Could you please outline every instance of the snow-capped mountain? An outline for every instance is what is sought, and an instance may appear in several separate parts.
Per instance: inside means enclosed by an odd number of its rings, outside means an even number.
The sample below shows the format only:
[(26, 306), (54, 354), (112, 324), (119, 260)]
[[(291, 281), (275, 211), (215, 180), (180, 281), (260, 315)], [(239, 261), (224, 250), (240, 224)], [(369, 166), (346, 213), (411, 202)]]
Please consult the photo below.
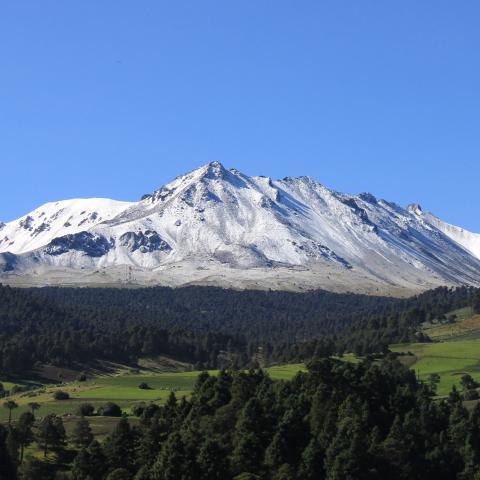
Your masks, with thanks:
[(400, 294), (439, 285), (480, 284), (480, 236), (445, 223), (416, 205), (404, 208), (384, 200), (377, 200), (372, 194), (348, 195), (330, 190), (309, 177), (273, 179), (266, 177), (250, 177), (234, 169), (227, 170), (219, 162), (213, 162), (183, 176), (134, 203), (98, 199), (66, 201), (48, 204), (13, 222), (0, 225), (0, 270), (4, 271), (1, 281), (34, 284), (57, 283), (116, 283), (120, 281), (144, 284), (173, 284), (201, 283), (240, 287), (275, 288), (315, 288)]
[(104, 221), (113, 218), (132, 203), (100, 198), (76, 199), (47, 203), (28, 214), (14, 221), (4, 224), (0, 223), (0, 252), (22, 253), (37, 249), (46, 245), (55, 238), (63, 235), (74, 234), (88, 229)]

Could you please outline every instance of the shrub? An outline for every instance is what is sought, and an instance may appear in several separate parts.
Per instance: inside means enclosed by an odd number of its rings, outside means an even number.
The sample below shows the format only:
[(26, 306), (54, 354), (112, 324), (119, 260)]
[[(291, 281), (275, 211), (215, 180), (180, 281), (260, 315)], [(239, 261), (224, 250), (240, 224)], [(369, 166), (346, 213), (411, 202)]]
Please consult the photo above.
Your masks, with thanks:
[(479, 383), (474, 380), (472, 376), (468, 374), (464, 374), (461, 378), (460, 383), (464, 390), (470, 390), (480, 387)]
[(146, 408), (146, 405), (144, 404), (137, 404), (132, 407), (132, 411), (133, 415), (137, 417), (141, 417), (143, 414)]
[(82, 403), (77, 409), (77, 415), (82, 416), (90, 416), (94, 415), (94, 411), (95, 409), (93, 405), (89, 403)]
[(480, 398), (480, 396), (476, 389), (470, 389), (472, 390), (468, 390), (463, 393), (463, 399), (467, 401), (470, 400), (476, 400)]
[(86, 381), (87, 380), (87, 376), (85, 374), (81, 374), (77, 377), (77, 381), (82, 382)]
[(55, 400), (68, 400), (70, 397), (69, 393), (59, 390), (53, 394)]
[(150, 389), (149, 385), (147, 383), (143, 382), (139, 384), (138, 388), (141, 389)]
[(116, 404), (112, 402), (107, 402), (107, 403), (98, 409), (98, 414), (104, 416), (118, 417), (122, 416), (122, 411), (120, 407)]

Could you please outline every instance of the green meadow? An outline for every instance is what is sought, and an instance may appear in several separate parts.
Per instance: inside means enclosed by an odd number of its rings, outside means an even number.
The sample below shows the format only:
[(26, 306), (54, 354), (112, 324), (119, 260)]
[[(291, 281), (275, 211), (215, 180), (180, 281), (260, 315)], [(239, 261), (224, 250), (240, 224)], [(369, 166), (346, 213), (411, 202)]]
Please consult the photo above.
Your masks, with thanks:
[[(116, 375), (104, 376), (99, 376), (84, 382), (72, 382), (54, 386), (47, 386), (31, 391), (16, 394), (10, 397), (20, 406), (13, 411), (14, 418), (30, 408), (28, 404), (37, 401), (41, 406), (36, 415), (42, 416), (52, 412), (59, 415), (74, 414), (82, 403), (90, 403), (97, 408), (108, 402), (115, 402), (128, 414), (136, 404), (144, 402), (164, 403), (172, 391), (179, 399), (183, 396), (188, 397), (193, 389), (200, 371), (190, 371), (190, 372), (139, 374), (124, 373)], [(289, 380), (298, 372), (306, 368), (301, 364), (294, 364), (269, 367), (267, 371), (273, 380)], [(52, 397), (57, 390), (67, 391), (71, 399), (65, 400), (56, 400)], [(8, 412), (7, 408), (0, 408), (0, 421), (8, 419)], [(146, 383), (149, 388), (144, 390), (139, 388), (140, 383)], [(3, 382), (6, 388), (10, 388), (14, 385)], [(215, 375), (219, 371), (210, 371), (210, 375)]]
[(438, 395), (448, 395), (454, 384), (459, 390), (461, 376), (468, 373), (476, 380), (480, 382), (480, 340), (460, 340), (456, 341), (452, 341), (433, 343), (423, 343), (399, 345), (395, 345), (391, 347), (391, 351), (402, 352), (410, 352), (413, 356), (408, 355), (399, 358), (415, 371), (420, 379), (425, 380), (433, 373), (438, 373), (440, 376), (440, 381), (437, 392)]

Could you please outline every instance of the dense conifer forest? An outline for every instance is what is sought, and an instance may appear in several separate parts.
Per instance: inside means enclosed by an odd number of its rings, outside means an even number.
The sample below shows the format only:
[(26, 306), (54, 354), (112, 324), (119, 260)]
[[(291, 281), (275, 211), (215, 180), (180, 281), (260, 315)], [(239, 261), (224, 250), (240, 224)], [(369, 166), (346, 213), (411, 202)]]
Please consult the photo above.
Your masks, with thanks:
[(408, 299), (398, 299), (316, 291), (301, 293), (262, 291), (236, 291), (210, 287), (119, 289), (67, 288), (18, 289), (0, 285), (0, 371), (3, 375), (22, 374), (32, 369), (37, 362), (63, 366), (83, 364), (97, 358), (133, 364), (141, 357), (165, 355), (194, 364), (198, 369), (258, 366), (259, 358), (263, 366), (274, 362), (301, 361), (352, 351), (358, 354), (386, 352), (390, 343), (428, 341), (418, 328), (423, 321), (438, 317), (452, 310), (474, 303), (475, 289), (464, 287), (455, 289), (439, 288)]

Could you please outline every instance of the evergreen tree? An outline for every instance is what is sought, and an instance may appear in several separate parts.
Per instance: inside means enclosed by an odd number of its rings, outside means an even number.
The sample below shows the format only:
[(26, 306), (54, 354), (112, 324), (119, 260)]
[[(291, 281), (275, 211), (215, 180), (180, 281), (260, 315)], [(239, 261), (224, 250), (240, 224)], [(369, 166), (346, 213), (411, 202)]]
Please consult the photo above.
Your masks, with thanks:
[(265, 463), (274, 469), (278, 469), (281, 465), (288, 464), (293, 465), (297, 464), (300, 453), (304, 447), (304, 443), (307, 435), (304, 429), (302, 416), (297, 414), (293, 409), (288, 409), (284, 415), (278, 425), (274, 436), (265, 453)]
[(263, 416), (262, 406), (256, 398), (252, 398), (246, 404), (240, 415), (235, 429), (235, 433), (233, 441), (234, 447), (231, 458), (231, 461), (234, 473), (238, 473), (247, 472), (254, 473), (258, 471), (262, 462), (264, 447), (263, 429), (262, 414)]
[(18, 404), (14, 401), (13, 400), (9, 400), (5, 402), (4, 403), (4, 407), (9, 410), (9, 415), (8, 422), (9, 426), (11, 424), (12, 416), (12, 411), (17, 408), (18, 408)]
[(143, 433), (141, 437), (136, 451), (137, 463), (140, 465), (151, 466), (161, 449), (162, 444), (168, 436), (168, 426), (164, 420), (157, 417), (151, 420), (150, 424), (145, 425), (143, 429)]
[(176, 480), (184, 478), (185, 466), (185, 453), (184, 446), (180, 434), (177, 432), (173, 432), (163, 446), (161, 451), (153, 465), (151, 475), (152, 473), (152, 480)]
[(480, 312), (480, 289), (477, 289), (474, 295), (472, 305), (474, 312), (474, 313), (479, 314)]
[(13, 461), (14, 465), (17, 465), (19, 460), (19, 451), (20, 447), (18, 439), (16, 433), (15, 429), (13, 427), (9, 427), (7, 436), (6, 441), (6, 446), (10, 459)]
[(66, 444), (66, 436), (63, 424), (62, 419), (54, 414), (49, 414), (43, 418), (39, 425), (37, 436), (37, 441), (43, 450), (44, 456), (46, 458), (49, 448), (56, 451), (60, 451)]
[(225, 450), (220, 445), (215, 439), (207, 439), (201, 447), (198, 454), (197, 460), (201, 474), (199, 478), (202, 480), (228, 480), (229, 476), (229, 466)]
[(86, 448), (93, 440), (93, 435), (88, 421), (82, 416), (76, 423), (73, 430), (72, 435), (72, 440), (75, 445), (79, 448)]
[(34, 436), (32, 428), (35, 422), (35, 416), (30, 412), (23, 412), (20, 416), (18, 421), (16, 425), (16, 433), (17, 437), (20, 447), (20, 462), (22, 462), (24, 455), (24, 449), (33, 442)]
[(2, 425), (0, 423), (0, 480), (16, 480), (15, 469), (15, 464), (8, 451), (7, 445), (6, 444), (8, 433), (7, 429)]
[(325, 478), (323, 470), (324, 452), (316, 438), (312, 438), (310, 442), (304, 450), (302, 455), (299, 472), (300, 479), (308, 480), (320, 480)]
[(111, 434), (107, 439), (104, 445), (104, 450), (109, 466), (111, 470), (122, 468), (128, 471), (133, 471), (134, 461), (134, 436), (127, 418), (123, 417), (119, 421)]
[(32, 415), (35, 415), (35, 411), (41, 408), (41, 404), (37, 402), (30, 402), (29, 401), (28, 406), (31, 410)]
[(95, 439), (87, 448), (80, 451), (75, 458), (73, 463), (71, 476), (73, 480), (83, 480), (87, 478), (91, 480), (99, 480), (103, 479), (107, 468), (105, 455), (103, 453), (101, 446)]
[(282, 464), (280, 467), (275, 470), (272, 476), (272, 480), (296, 480), (295, 470), (291, 465), (287, 464)]
[(72, 480), (82, 480), (88, 477), (91, 469), (90, 464), (90, 458), (86, 450), (87, 449), (81, 449), (77, 454), (74, 459), (71, 472), (71, 476)]
[(359, 403), (354, 397), (348, 396), (339, 408), (338, 417), (338, 426), (337, 431), (326, 451), (325, 460), (325, 471), (327, 480), (344, 480), (348, 478), (358, 478), (361, 474), (364, 462), (364, 457), (367, 452), (363, 445), (364, 441), (364, 430), (361, 418), (359, 416)]
[(51, 480), (54, 476), (49, 465), (33, 457), (27, 457), (23, 464), (19, 467), (18, 474), (18, 480)]

